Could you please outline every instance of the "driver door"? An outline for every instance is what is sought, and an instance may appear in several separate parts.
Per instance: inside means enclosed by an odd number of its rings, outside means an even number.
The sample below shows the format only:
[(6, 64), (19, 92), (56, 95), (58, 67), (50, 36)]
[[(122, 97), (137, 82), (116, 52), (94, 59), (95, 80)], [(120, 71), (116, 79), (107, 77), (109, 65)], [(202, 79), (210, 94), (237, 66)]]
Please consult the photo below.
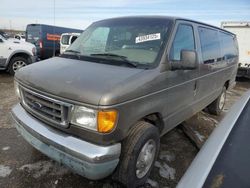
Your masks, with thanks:
[[(191, 70), (167, 70), (167, 76), (165, 81), (167, 85), (168, 89), (168, 93), (166, 93), (166, 97), (167, 103), (165, 107), (165, 123), (170, 126), (166, 126), (167, 131), (188, 118), (193, 115), (196, 111), (194, 107), (196, 92), (197, 94), (197, 82), (196, 78), (198, 77), (199, 73), (199, 69), (198, 68)], [(170, 66), (175, 63), (181, 62), (181, 50), (190, 50), (195, 51), (197, 48), (195, 37), (194, 25), (190, 22), (182, 21), (178, 21), (175, 27), (168, 51), (168, 61), (170, 64)]]

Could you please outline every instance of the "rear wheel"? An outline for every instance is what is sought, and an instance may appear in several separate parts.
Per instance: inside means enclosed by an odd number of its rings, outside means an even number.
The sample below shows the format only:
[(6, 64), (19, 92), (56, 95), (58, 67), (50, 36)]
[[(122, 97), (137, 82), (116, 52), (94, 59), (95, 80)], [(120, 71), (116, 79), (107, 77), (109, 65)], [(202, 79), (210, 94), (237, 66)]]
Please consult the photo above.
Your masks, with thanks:
[(224, 86), (221, 93), (219, 97), (208, 106), (208, 110), (211, 114), (215, 115), (219, 115), (222, 111), (225, 105), (226, 99), (226, 87)]
[(123, 145), (120, 163), (119, 164), (113, 177), (124, 185), (128, 187), (133, 188), (143, 185), (146, 181), (152, 169), (154, 163), (158, 154), (160, 143), (160, 139), (159, 132), (157, 128), (151, 124), (143, 121), (136, 124), (132, 129), (128, 137), (124, 140)]
[(11, 75), (14, 75), (16, 71), (25, 66), (28, 65), (28, 60), (22, 57), (15, 57), (11, 59), (8, 70)]

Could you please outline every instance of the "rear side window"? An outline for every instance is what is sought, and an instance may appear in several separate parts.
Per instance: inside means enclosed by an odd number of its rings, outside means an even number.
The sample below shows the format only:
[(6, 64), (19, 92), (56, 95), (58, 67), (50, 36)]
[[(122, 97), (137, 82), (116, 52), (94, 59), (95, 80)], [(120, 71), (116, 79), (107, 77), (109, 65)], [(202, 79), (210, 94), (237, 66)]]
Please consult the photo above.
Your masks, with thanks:
[(221, 53), (220, 42), (217, 29), (215, 30), (207, 28), (200, 27), (198, 28), (200, 40), (202, 53), (203, 60), (204, 64), (207, 64), (216, 62), (221, 60)]
[(237, 56), (237, 49), (236, 44), (234, 40), (234, 37), (231, 35), (226, 33), (220, 32), (221, 46), (222, 56), (224, 60), (233, 58)]
[(194, 38), (193, 27), (190, 25), (180, 24), (178, 27), (170, 52), (170, 60), (174, 60), (178, 61), (180, 60), (180, 56), (181, 50), (194, 50), (195, 48), (195, 43)]

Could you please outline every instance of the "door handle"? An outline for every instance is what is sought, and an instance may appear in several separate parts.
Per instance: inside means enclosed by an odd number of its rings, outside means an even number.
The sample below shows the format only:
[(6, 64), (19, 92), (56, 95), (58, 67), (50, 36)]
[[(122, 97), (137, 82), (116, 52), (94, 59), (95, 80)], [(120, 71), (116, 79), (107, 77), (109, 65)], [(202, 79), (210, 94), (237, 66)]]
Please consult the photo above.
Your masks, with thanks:
[(197, 81), (195, 81), (194, 86), (194, 96), (196, 96), (197, 92)]

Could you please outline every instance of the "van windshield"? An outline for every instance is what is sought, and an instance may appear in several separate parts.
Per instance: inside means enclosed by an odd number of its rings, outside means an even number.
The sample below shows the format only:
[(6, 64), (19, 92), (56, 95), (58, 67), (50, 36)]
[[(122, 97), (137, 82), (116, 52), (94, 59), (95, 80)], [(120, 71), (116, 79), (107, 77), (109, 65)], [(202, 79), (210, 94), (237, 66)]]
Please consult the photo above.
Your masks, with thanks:
[[(85, 31), (81, 36), (77, 38), (75, 42), (67, 49), (65, 54), (70, 53), (74, 53), (78, 56), (83, 56), (92, 57), (95, 59), (116, 60), (127, 61), (132, 62), (137, 65), (144, 65), (149, 66), (155, 63), (168, 37), (168, 32), (170, 25), (170, 21), (165, 19), (147, 18), (124, 19), (113, 19), (101, 21), (93, 24), (88, 28)], [(118, 61), (116, 65), (121, 65)]]

